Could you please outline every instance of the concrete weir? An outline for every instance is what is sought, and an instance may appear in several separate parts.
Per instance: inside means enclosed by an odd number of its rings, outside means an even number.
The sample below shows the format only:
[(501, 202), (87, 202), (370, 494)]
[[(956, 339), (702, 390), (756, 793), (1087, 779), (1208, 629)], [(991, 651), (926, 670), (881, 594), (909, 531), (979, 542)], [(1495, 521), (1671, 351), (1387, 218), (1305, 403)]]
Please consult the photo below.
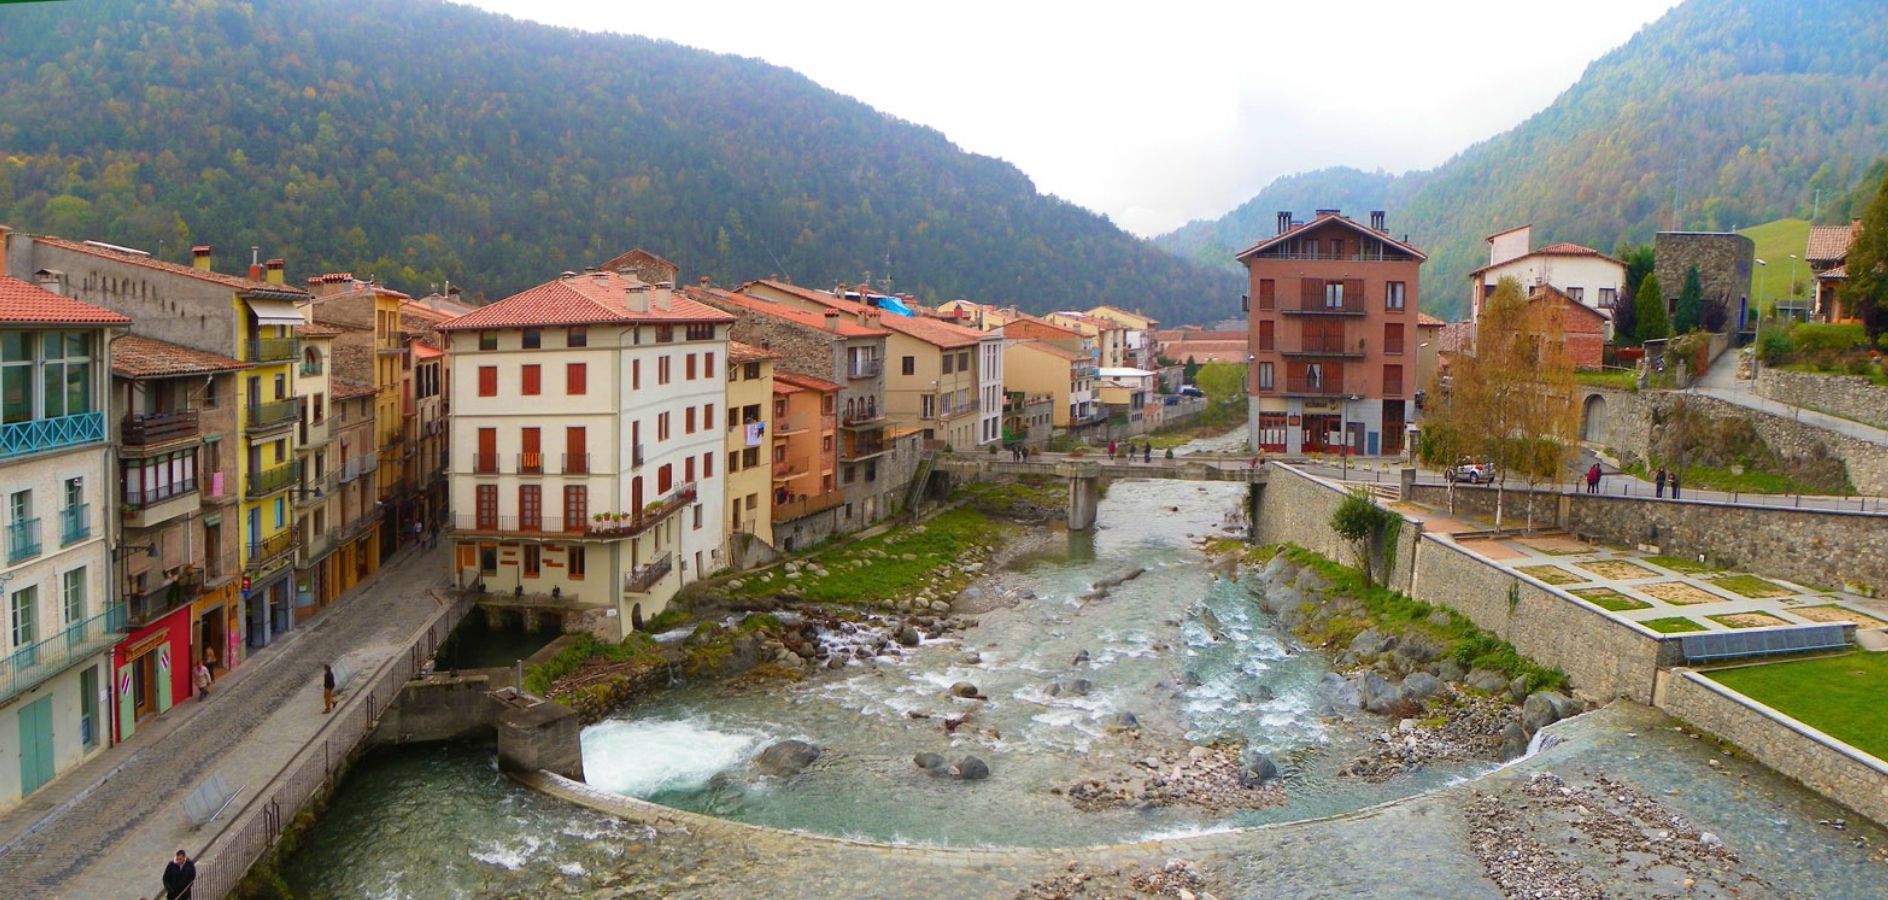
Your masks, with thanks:
[(565, 707), (530, 695), (511, 685), (513, 669), (498, 668), (449, 673), (433, 673), (407, 682), (366, 743), (370, 746), (398, 743), (464, 740), (496, 740), (500, 768), (508, 772), (548, 771), (580, 782), (584, 778), (578, 714)]
[(943, 454), (936, 458), (933, 473), (935, 477), (972, 479), (1026, 475), (1068, 478), (1069, 483), (1068, 528), (1072, 531), (1085, 531), (1094, 527), (1103, 487), (1107, 480), (1153, 480), (1228, 481), (1260, 486), (1266, 481), (1266, 471), (1238, 459), (1198, 458), (1166, 459), (1136, 463), (1127, 457), (1115, 460), (1071, 458), (1044, 462), (1016, 462), (967, 454)]

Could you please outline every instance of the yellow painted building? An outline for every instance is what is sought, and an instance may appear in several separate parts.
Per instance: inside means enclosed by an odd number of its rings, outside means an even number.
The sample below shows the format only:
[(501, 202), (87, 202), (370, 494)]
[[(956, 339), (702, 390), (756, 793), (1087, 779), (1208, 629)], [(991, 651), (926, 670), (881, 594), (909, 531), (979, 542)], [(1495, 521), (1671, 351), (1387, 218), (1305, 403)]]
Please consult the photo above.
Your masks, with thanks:
[[(245, 294), (232, 299), (232, 307), (241, 331), (236, 357), (252, 366), (240, 375), (237, 402), (242, 435), (237, 458), (238, 480), (241, 487), (239, 558), (247, 600), (251, 647), (266, 642), (261, 633), (273, 636), (292, 627), (296, 600), (292, 578), (296, 547), (291, 505), (300, 480), (300, 465), (296, 457), (300, 404), (294, 393), (294, 367), (299, 364), (300, 342), (295, 332), (305, 322), (291, 297), (272, 299)], [(270, 260), (266, 266), (266, 283), (283, 286), (283, 261)], [(198, 257), (199, 268), (209, 269), (208, 255)]]
[(730, 340), (727, 379), (727, 417), (726, 500), (730, 512), (725, 520), (732, 551), (734, 533), (747, 533), (772, 546), (771, 483), (771, 435), (774, 431), (773, 404), (774, 367), (779, 355), (766, 349)]

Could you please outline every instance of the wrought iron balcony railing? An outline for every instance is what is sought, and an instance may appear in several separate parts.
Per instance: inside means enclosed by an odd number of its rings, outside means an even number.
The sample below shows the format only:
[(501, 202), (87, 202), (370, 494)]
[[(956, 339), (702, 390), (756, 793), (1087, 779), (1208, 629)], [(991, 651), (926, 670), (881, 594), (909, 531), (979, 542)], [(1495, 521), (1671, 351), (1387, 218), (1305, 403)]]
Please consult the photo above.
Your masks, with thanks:
[(0, 425), (0, 458), (57, 449), (107, 440), (103, 413), (89, 412), (59, 417), (26, 421)]

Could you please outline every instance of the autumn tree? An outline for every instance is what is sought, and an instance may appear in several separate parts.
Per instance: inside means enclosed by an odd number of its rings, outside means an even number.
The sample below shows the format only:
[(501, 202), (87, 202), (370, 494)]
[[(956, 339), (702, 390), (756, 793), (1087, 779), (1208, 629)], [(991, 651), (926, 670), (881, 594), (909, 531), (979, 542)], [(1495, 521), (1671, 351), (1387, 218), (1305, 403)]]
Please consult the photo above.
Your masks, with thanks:
[(1635, 337), (1638, 342), (1670, 338), (1671, 330), (1661, 286), (1655, 274), (1647, 274), (1634, 293), (1635, 325)]
[(1888, 329), (1888, 175), (1884, 175), (1875, 196), (1862, 217), (1861, 229), (1851, 246), (1846, 261), (1847, 277), (1838, 290), (1838, 296), (1844, 309), (1853, 311), (1861, 318), (1871, 343)]

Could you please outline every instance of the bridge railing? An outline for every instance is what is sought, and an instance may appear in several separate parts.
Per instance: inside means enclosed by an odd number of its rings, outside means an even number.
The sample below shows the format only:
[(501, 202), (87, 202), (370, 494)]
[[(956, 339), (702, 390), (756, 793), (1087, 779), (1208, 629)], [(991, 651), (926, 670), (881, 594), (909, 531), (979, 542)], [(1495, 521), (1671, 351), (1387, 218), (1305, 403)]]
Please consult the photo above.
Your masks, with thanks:
[(318, 793), (328, 788), (347, 758), (373, 731), (406, 682), (417, 675), (473, 604), (471, 594), (454, 591), (452, 597), (410, 639), (405, 650), (389, 657), (371, 672), (359, 676), (314, 738), (244, 803), (226, 827), (197, 856), (197, 876), (192, 895), (200, 900), (219, 900), (232, 892), (249, 868), (272, 848), (290, 822)]

